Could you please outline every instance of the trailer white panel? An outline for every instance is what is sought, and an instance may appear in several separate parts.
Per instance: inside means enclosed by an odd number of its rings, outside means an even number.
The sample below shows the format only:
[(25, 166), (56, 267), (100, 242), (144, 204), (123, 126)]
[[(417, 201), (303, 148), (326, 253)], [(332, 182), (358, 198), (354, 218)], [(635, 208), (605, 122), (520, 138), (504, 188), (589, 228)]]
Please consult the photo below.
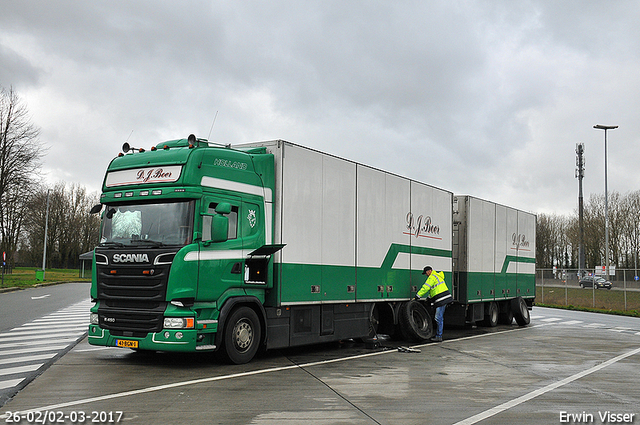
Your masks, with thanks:
[[(408, 246), (410, 242), (410, 238), (405, 231), (407, 213), (410, 209), (410, 184), (409, 180), (369, 167), (358, 165), (358, 183), (357, 196), (358, 202), (357, 233), (358, 237), (357, 241), (358, 251), (357, 263), (359, 267), (374, 268), (381, 268), (392, 244), (398, 244)], [(400, 269), (410, 269), (409, 257), (396, 257), (391, 268)]]
[(535, 295), (535, 215), (469, 196), (456, 196), (457, 212), (454, 217), (457, 223), (455, 244), (459, 246), (455, 251), (454, 268), (458, 280), (456, 298), (461, 302), (495, 301), (521, 296), (532, 299)]

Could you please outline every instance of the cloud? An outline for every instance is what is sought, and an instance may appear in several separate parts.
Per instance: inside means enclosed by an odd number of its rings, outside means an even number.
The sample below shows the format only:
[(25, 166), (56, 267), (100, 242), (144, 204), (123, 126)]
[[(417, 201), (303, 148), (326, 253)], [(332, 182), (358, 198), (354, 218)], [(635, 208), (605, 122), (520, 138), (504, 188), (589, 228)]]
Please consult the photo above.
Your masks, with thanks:
[(107, 4), (87, 2), (8, 2), (0, 19), (0, 85), (14, 85), (25, 100), (50, 149), (44, 161), (48, 179), (82, 183), (92, 190), (99, 190), (105, 168), (128, 136), (132, 145), (146, 147), (192, 133), (227, 144), (281, 138), (400, 174), (458, 193), (467, 193), (535, 212), (571, 212), (576, 205), (575, 142), (585, 142), (587, 158), (586, 194), (603, 191), (602, 133), (591, 129), (597, 123), (620, 125), (610, 136), (610, 189), (623, 192), (637, 188), (638, 125), (639, 5), (632, 1), (613, 2), (603, 9), (601, 2), (505, 1), (483, 2), (462, 0), (426, 2), (226, 2), (180, 2), (115, 1)]

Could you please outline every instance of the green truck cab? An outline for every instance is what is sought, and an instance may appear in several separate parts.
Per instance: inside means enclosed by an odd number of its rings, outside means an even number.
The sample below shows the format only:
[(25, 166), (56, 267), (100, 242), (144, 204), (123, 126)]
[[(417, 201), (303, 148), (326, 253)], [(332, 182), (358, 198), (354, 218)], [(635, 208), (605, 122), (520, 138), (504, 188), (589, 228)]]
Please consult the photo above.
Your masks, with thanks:
[(270, 257), (277, 249), (266, 244), (266, 237), (272, 233), (273, 156), (258, 148), (243, 152), (223, 147), (214, 147), (192, 136), (188, 139), (174, 140), (160, 144), (147, 151), (140, 149), (121, 154), (110, 162), (104, 181), (100, 209), (103, 215), (99, 245), (95, 250), (91, 297), (97, 302), (90, 312), (89, 343), (96, 345), (125, 347), (142, 350), (189, 351), (214, 350), (223, 343), (219, 329), (225, 325), (221, 313), (235, 307), (244, 307), (245, 321), (260, 321), (264, 323), (238, 324), (229, 354), (234, 362), (242, 362), (253, 357), (262, 337), (256, 330), (263, 328), (266, 320), (263, 305), (266, 293), (274, 283), (268, 277), (273, 267)]

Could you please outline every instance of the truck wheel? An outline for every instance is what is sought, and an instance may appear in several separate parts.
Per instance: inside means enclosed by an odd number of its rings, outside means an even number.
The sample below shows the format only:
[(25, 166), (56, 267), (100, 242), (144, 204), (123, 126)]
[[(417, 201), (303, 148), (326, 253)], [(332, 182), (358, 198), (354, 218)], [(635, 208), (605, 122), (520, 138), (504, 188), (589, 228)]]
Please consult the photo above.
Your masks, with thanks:
[(223, 351), (229, 361), (236, 364), (243, 364), (249, 362), (255, 355), (259, 347), (261, 339), (261, 327), (259, 319), (254, 310), (248, 307), (239, 307), (228, 318), (225, 327), (223, 339)]
[(400, 310), (399, 321), (402, 334), (405, 339), (413, 341), (423, 341), (429, 339), (433, 334), (434, 328), (432, 318), (430, 314), (422, 304), (413, 300), (404, 304)]
[(511, 309), (513, 313), (514, 317), (516, 321), (519, 326), (527, 326), (530, 322), (530, 316), (528, 308), (525, 301), (522, 297), (517, 297), (511, 301)]
[(498, 312), (499, 314), (498, 306), (495, 302), (491, 302), (489, 303), (488, 304), (488, 311), (483, 322), (483, 325), (489, 327), (493, 327), (497, 326), (498, 320)]
[(502, 309), (506, 310), (499, 314), (498, 320), (500, 324), (509, 325), (511, 325), (514, 317), (513, 312), (511, 309), (510, 303), (506, 303), (502, 304)]
[(368, 337), (375, 337), (378, 333), (379, 328), (380, 324), (380, 314), (379, 310), (374, 303), (370, 312), (369, 323), (369, 332)]

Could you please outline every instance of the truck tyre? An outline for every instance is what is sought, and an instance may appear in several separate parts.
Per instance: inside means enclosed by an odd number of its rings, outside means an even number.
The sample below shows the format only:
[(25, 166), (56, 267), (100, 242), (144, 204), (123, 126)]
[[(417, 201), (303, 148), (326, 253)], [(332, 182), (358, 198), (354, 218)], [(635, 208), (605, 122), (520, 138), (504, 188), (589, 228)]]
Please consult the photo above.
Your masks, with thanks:
[(512, 312), (510, 303), (504, 303), (503, 302), (502, 307), (504, 311), (499, 314), (498, 320), (500, 324), (508, 325), (512, 325), (513, 320), (514, 316), (513, 311)]
[(406, 303), (401, 307), (399, 317), (400, 329), (402, 334), (405, 339), (418, 342), (429, 339), (433, 334), (434, 329), (432, 317), (424, 306), (418, 302), (413, 300)]
[(487, 305), (487, 313), (483, 322), (483, 326), (492, 327), (497, 326), (498, 322), (498, 312), (499, 314), (498, 305), (494, 302), (489, 302)]
[(530, 316), (528, 308), (525, 301), (522, 297), (517, 297), (511, 301), (511, 309), (513, 313), (514, 317), (516, 321), (519, 326), (527, 326), (530, 322)]
[(242, 306), (234, 310), (227, 320), (224, 332), (223, 341), (223, 351), (229, 361), (236, 364), (243, 364), (249, 362), (255, 355), (259, 347), (261, 339), (261, 327), (259, 319), (254, 310), (246, 306)]

